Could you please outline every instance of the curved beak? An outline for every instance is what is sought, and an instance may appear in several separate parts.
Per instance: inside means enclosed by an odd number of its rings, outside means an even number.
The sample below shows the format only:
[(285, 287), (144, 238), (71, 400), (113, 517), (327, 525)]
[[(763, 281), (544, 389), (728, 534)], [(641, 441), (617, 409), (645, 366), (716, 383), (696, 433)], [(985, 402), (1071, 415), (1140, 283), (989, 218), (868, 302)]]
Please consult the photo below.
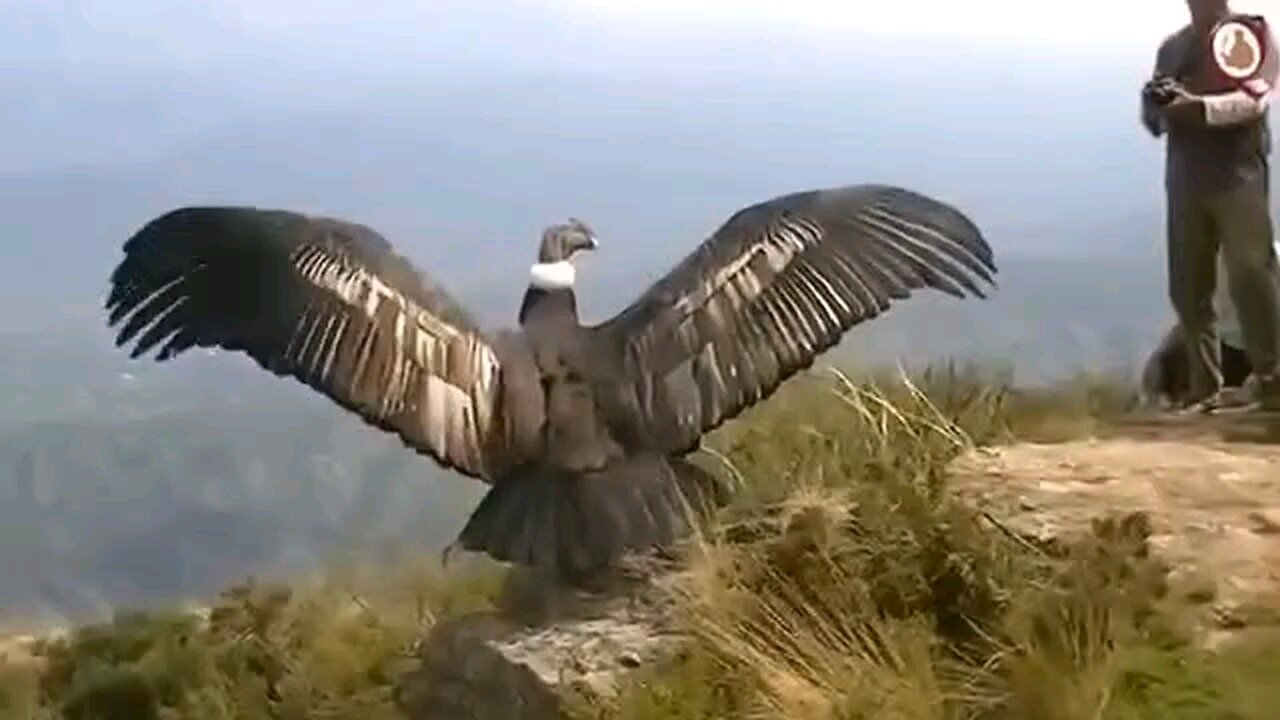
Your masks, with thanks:
[(567, 260), (574, 261), (578, 259), (584, 254), (595, 250), (599, 247), (599, 243), (594, 235), (589, 235), (585, 233), (571, 239), (568, 248), (568, 255)]

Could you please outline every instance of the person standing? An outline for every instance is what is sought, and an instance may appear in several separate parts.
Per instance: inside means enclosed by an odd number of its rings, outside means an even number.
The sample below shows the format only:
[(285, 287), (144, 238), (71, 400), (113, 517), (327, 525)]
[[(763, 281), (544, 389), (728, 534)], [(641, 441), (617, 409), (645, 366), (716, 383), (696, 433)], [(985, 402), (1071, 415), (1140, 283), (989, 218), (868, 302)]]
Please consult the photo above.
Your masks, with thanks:
[[(1269, 159), (1271, 140), (1267, 120), (1269, 91), (1255, 94), (1233, 86), (1217, 71), (1209, 36), (1218, 23), (1232, 15), (1225, 0), (1187, 0), (1192, 22), (1165, 39), (1158, 50), (1152, 78), (1142, 89), (1141, 121), (1152, 137), (1166, 136), (1165, 188), (1169, 294), (1188, 347), (1191, 390), (1185, 408), (1192, 411), (1211, 411), (1221, 406), (1222, 362), (1214, 308), (1218, 254), (1225, 266), (1229, 293), (1238, 312), (1244, 341), (1255, 377), (1255, 405), (1265, 410), (1280, 410), (1280, 284), (1269, 204)], [(1269, 32), (1265, 38), (1270, 53), (1277, 48)]]

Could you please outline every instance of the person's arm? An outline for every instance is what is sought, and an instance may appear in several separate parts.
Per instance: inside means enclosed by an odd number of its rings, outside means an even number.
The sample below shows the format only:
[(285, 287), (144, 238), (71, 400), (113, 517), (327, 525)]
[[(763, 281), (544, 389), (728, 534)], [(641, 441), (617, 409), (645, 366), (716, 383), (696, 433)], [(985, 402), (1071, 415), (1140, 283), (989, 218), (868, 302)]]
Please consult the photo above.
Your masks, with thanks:
[(1163, 115), (1169, 122), (1210, 127), (1227, 127), (1252, 121), (1260, 117), (1266, 111), (1269, 104), (1270, 92), (1257, 98), (1241, 89), (1228, 92), (1200, 95), (1184, 93), (1165, 106)]
[[(1141, 95), (1141, 106), (1140, 119), (1143, 125), (1150, 135), (1157, 138), (1165, 133), (1164, 118), (1160, 107), (1144, 85)], [(1167, 51), (1168, 40), (1160, 46), (1157, 53), (1152, 74), (1152, 81), (1164, 71), (1165, 58)]]
[(1268, 108), (1271, 94), (1269, 92), (1257, 97), (1242, 90), (1214, 95), (1204, 96), (1204, 122), (1209, 127), (1222, 127), (1236, 125), (1256, 120), (1264, 114)]

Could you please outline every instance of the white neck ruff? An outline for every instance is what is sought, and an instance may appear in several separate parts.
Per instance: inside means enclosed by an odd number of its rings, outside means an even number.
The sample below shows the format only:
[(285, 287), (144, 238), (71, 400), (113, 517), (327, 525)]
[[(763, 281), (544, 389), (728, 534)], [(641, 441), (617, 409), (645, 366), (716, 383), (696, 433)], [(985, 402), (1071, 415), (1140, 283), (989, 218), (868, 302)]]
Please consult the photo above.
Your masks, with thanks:
[(530, 282), (533, 287), (544, 290), (555, 290), (570, 289), (574, 287), (576, 276), (576, 269), (569, 261), (561, 261), (550, 263), (537, 263), (531, 266)]

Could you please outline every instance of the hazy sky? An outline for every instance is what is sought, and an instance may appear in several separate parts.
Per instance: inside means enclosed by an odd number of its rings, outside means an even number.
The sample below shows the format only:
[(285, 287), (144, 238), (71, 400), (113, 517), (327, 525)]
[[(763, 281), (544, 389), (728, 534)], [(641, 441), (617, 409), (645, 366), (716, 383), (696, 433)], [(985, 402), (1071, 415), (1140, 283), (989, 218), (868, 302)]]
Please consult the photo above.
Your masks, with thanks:
[[(743, 39), (767, 53), (770, 39), (837, 52), (852, 36), (898, 34), (1049, 41), (1052, 47), (1138, 48), (1150, 55), (1152, 43), (1186, 19), (1183, 0), (1064, 0), (1032, 3), (1025, 0), (901, 0), (879, 3), (854, 0), (311, 0), (225, 0), (162, 4), (129, 0), (0, 0), (0, 63), (110, 63), (147, 66), (163, 63), (202, 66), (256, 57), (272, 64), (323, 60), (352, 68), (400, 67), (415, 59), (423, 72), (435, 69), (428, 64), (511, 63), (577, 67), (658, 60), (654, 54), (677, 58), (700, 41)], [(1280, 16), (1280, 0), (1239, 0), (1235, 8)]]
[[(772, 22), (815, 34), (831, 36), (855, 32), (904, 33), (1001, 38), (1034, 38), (1081, 45), (1109, 45), (1150, 41), (1187, 19), (1185, 4), (1179, 0), (1089, 0), (1029, 2), (1025, 0), (904, 0), (882, 3), (851, 0), (577, 0), (564, 0), (556, 4), (569, 8), (587, 8), (600, 14), (656, 25), (676, 21), (715, 24), (730, 16), (746, 22)], [(1280, 0), (1252, 0), (1232, 3), (1235, 9), (1274, 15)]]

